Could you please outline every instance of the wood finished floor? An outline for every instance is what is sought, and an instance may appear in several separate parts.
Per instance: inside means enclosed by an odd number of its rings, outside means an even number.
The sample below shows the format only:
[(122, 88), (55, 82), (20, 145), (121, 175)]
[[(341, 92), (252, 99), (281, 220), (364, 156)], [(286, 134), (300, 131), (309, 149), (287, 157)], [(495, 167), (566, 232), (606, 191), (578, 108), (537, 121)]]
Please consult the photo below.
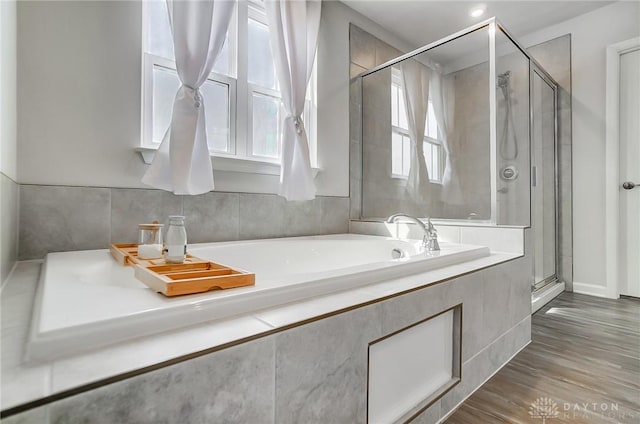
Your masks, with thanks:
[[(546, 424), (567, 423), (640, 423), (640, 301), (636, 299), (611, 300), (570, 293), (563, 293), (532, 316), (532, 343), (461, 405), (445, 423), (450, 424), (513, 423), (543, 423), (542, 416), (547, 415)], [(542, 398), (550, 399), (557, 407), (557, 416), (552, 410), (532, 409), (531, 404)], [(538, 418), (529, 414), (538, 410)]]

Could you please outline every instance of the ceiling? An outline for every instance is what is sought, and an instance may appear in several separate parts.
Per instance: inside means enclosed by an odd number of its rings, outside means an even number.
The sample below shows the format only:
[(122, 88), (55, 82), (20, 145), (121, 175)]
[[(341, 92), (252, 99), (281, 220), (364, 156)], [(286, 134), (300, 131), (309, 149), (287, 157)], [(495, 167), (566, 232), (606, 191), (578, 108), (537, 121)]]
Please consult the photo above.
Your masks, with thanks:
[[(523, 0), (501, 1), (461, 1), (399, 0), (341, 0), (349, 7), (359, 12), (417, 48), (465, 28), (473, 24), (494, 16), (517, 38), (548, 26), (553, 25), (612, 3), (614, 1), (535, 1)], [(482, 5), (486, 11), (481, 17), (473, 18), (469, 15), (470, 10)]]

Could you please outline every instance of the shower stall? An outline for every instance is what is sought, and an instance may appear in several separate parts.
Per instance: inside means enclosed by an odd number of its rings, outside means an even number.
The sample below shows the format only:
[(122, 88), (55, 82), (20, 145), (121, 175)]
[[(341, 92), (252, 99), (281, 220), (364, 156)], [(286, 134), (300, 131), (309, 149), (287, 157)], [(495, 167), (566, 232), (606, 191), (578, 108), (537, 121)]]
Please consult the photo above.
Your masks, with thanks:
[(378, 220), (399, 212), (435, 219), (443, 224), (522, 227), (526, 228), (527, 239), (533, 241), (535, 289), (557, 280), (558, 257), (557, 176), (557, 110), (556, 103), (557, 83), (517, 42), (494, 17), (471, 27), (378, 66), (360, 75), (361, 93), (361, 138), (362, 142), (360, 219)]

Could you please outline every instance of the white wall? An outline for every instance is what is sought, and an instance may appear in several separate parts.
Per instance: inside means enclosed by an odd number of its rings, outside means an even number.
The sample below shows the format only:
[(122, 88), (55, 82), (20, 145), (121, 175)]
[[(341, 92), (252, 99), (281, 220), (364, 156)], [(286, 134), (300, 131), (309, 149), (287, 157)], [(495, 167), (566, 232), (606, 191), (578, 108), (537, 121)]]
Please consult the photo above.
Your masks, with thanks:
[(16, 1), (0, 1), (0, 8), (0, 171), (7, 176), (15, 181), (17, 177), (16, 166), (17, 157), (16, 150)]
[[(19, 183), (111, 187), (145, 187), (140, 181), (146, 168), (134, 149), (140, 145), (141, 37), (141, 4), (137, 2), (20, 2), (18, 6), (18, 72), (18, 179)], [(319, 195), (349, 196), (349, 22), (353, 22), (395, 44), (404, 44), (358, 13), (338, 2), (328, 1), (323, 4), (318, 56), (318, 163), (321, 170), (316, 180)], [(222, 191), (270, 192), (276, 190), (278, 176), (256, 176), (215, 171), (216, 189)]]
[(605, 79), (606, 75), (605, 50), (608, 45), (640, 35), (640, 2), (621, 1), (539, 31), (520, 40), (524, 45), (529, 46), (569, 33), (572, 38), (572, 109), (573, 153), (573, 243), (574, 290), (596, 294), (604, 293), (601, 288), (605, 286), (605, 172)]

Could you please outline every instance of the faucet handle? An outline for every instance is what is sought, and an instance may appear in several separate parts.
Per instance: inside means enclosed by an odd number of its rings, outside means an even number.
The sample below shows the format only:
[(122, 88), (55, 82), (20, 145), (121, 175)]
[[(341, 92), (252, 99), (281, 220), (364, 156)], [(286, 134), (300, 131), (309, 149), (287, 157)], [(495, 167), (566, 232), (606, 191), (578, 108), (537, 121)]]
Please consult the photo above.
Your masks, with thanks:
[(424, 241), (427, 251), (439, 251), (440, 249), (438, 238), (437, 231), (432, 223), (430, 218), (428, 218), (427, 221), (428, 235), (425, 235), (425, 239)]

